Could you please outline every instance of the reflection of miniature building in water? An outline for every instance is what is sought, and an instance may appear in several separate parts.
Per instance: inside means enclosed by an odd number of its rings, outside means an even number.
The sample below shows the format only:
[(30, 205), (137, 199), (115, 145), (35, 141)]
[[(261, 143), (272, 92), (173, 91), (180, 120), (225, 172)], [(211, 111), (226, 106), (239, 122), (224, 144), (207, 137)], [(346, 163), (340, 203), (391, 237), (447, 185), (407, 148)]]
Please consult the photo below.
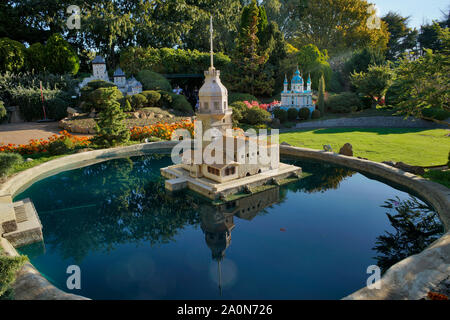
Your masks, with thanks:
[(279, 202), (279, 187), (275, 187), (251, 196), (228, 202), (217, 205), (202, 205), (200, 208), (201, 228), (205, 236), (205, 242), (210, 249), (212, 254), (212, 259), (218, 261), (218, 270), (219, 288), (221, 293), (222, 288), (221, 277), (221, 262), (224, 258), (226, 249), (231, 245), (231, 231), (235, 228), (234, 216), (247, 220), (252, 220), (256, 215), (267, 207)]
[[(232, 110), (228, 105), (228, 90), (221, 82), (219, 70), (215, 69), (213, 58), (212, 19), (211, 22), (211, 66), (205, 73), (205, 81), (199, 92), (199, 110), (197, 114), (197, 122), (202, 124), (203, 133), (209, 132), (211, 136), (211, 142), (204, 139), (202, 144), (193, 148), (183, 150), (181, 163), (176, 165), (161, 169), (161, 173), (166, 179), (166, 188), (171, 191), (177, 191), (187, 187), (212, 199), (237, 193), (247, 188), (261, 186), (273, 179), (283, 179), (293, 175), (301, 174), (301, 168), (281, 163), (279, 159), (279, 145), (273, 141), (272, 137), (261, 138), (242, 135), (233, 132), (232, 119)], [(209, 154), (213, 159), (205, 160), (205, 154)]]

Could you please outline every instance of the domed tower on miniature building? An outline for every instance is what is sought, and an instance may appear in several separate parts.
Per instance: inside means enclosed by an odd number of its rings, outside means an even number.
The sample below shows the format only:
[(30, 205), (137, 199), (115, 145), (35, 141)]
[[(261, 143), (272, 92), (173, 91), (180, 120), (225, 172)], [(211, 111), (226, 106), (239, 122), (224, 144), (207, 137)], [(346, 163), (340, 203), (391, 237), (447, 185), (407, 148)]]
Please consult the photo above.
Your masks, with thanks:
[(220, 76), (220, 71), (214, 68), (213, 35), (212, 16), (211, 18), (210, 26), (211, 38), (211, 65), (209, 70), (205, 71), (205, 81), (199, 92), (199, 110), (197, 114), (197, 119), (203, 123), (203, 132), (211, 128), (215, 128), (221, 131), (224, 136), (227, 129), (232, 129), (232, 109), (228, 107), (228, 92), (225, 86), (221, 83)]

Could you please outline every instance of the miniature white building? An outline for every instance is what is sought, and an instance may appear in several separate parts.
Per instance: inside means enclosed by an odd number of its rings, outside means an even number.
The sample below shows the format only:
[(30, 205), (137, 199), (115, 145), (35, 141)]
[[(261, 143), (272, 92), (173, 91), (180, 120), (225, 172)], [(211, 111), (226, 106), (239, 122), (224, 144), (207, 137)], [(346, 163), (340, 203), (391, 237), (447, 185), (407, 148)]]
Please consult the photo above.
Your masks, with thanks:
[[(113, 78), (113, 82), (124, 95), (132, 95), (137, 94), (142, 92), (142, 84), (133, 77), (127, 80), (125, 74), (119, 66), (114, 73)], [(96, 80), (101, 80), (110, 82), (107, 72), (106, 63), (103, 57), (97, 55), (92, 62), (93, 72), (92, 76), (84, 79), (80, 85), (79, 84), (80, 89), (87, 85), (90, 82)]]
[[(263, 185), (272, 179), (282, 179), (301, 172), (301, 168), (281, 163), (278, 144), (271, 141), (268, 136), (267, 141), (233, 132), (232, 121), (232, 110), (228, 105), (228, 92), (226, 88), (221, 82), (219, 70), (215, 69), (213, 62), (212, 35), (212, 21), (211, 24), (211, 66), (205, 73), (205, 81), (199, 92), (199, 110), (197, 114), (197, 121), (202, 123), (203, 134), (209, 131), (212, 141), (203, 141), (202, 145), (185, 150), (182, 155), (180, 164), (161, 169), (161, 174), (170, 180), (166, 180), (166, 188), (171, 191), (176, 191), (187, 187), (212, 199), (229, 194), (235, 193), (244, 188)], [(196, 154), (204, 155), (207, 151), (211, 151), (212, 161), (205, 161), (205, 159), (196, 159)], [(260, 161), (263, 156), (267, 156), (268, 161)], [(214, 149), (209, 149), (213, 145)]]
[(315, 110), (315, 105), (312, 100), (311, 79), (309, 75), (306, 85), (306, 90), (305, 88), (303, 79), (298, 68), (294, 75), (291, 81), (291, 87), (289, 91), (287, 77), (285, 77), (284, 84), (284, 88), (281, 94), (281, 102), (279, 106), (282, 109), (286, 110), (292, 108), (300, 109), (305, 107), (309, 109), (311, 113)]

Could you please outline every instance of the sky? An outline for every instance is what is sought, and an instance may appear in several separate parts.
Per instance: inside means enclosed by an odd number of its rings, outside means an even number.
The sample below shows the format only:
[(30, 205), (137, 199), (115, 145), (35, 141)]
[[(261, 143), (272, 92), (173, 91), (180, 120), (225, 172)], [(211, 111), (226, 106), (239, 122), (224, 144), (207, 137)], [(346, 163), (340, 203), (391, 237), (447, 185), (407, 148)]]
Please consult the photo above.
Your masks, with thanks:
[(423, 23), (432, 22), (432, 20), (440, 20), (443, 16), (441, 12), (449, 9), (450, 5), (450, 0), (370, 0), (367, 2), (375, 3), (378, 9), (378, 12), (380, 17), (391, 11), (397, 12), (404, 16), (411, 16), (410, 22), (410, 26), (419, 29)]

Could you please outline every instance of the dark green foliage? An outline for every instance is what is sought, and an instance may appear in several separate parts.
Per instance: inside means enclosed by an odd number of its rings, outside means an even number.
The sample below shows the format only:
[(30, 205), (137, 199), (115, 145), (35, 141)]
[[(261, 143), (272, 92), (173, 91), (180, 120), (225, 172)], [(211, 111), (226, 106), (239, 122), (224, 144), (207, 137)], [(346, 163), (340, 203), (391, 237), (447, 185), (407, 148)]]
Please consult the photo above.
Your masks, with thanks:
[(157, 106), (161, 108), (164, 108), (169, 109), (172, 105), (173, 100), (173, 96), (175, 96), (176, 95), (171, 92), (170, 92), (159, 90), (161, 91), (157, 91), (161, 96), (160, 100), (158, 102)]
[(239, 122), (240, 124), (246, 116), (246, 114), (248, 110), (248, 108), (245, 103), (238, 101), (228, 105), (232, 108), (233, 112), (232, 117), (233, 124), (234, 126), (238, 126)]
[(258, 99), (254, 96), (248, 93), (230, 93), (228, 96), (228, 104), (230, 105), (236, 102), (243, 101), (247, 101), (251, 103), (253, 101), (258, 101)]
[(300, 120), (305, 120), (309, 119), (310, 115), (310, 110), (307, 108), (301, 108), (298, 113), (298, 116)]
[(131, 96), (131, 106), (133, 110), (136, 110), (144, 108), (147, 104), (147, 100), (145, 96), (141, 94), (136, 94)]
[(260, 125), (269, 122), (271, 117), (269, 112), (266, 111), (255, 106), (256, 107), (248, 108), (248, 109), (242, 121), (243, 122), (252, 125)]
[(59, 155), (66, 154), (73, 150), (74, 148), (74, 144), (72, 140), (66, 137), (63, 139), (58, 139), (52, 142), (48, 145), (48, 152), (52, 155)]
[(318, 107), (321, 113), (324, 114), (325, 112), (325, 80), (323, 75), (322, 75), (319, 80), (318, 97)]
[(27, 50), (26, 48), (26, 69), (32, 72), (41, 72), (45, 70), (47, 70), (45, 46), (38, 42), (37, 43), (33, 43)]
[(154, 107), (158, 106), (158, 104), (161, 98), (161, 93), (160, 93), (156, 91), (144, 91), (140, 94), (143, 95), (147, 100), (146, 106), (149, 107)]
[(142, 83), (144, 91), (145, 90), (157, 90), (155, 91), (161, 90), (169, 92), (173, 91), (172, 90), (172, 88), (168, 80), (161, 75), (155, 72), (148, 70), (142, 70), (137, 74), (136, 79), (140, 81)]
[(22, 255), (15, 257), (11, 257), (5, 256), (2, 251), (0, 247), (0, 299), (2, 299), (4, 294), (5, 294), (15, 280), (17, 271), (28, 261), (27, 257)]
[(295, 108), (289, 108), (287, 112), (288, 118), (288, 120), (293, 121), (295, 121), (297, 118), (299, 114), (299, 111)]
[(0, 177), (2, 177), (8, 174), (14, 165), (19, 164), (23, 162), (23, 158), (20, 154), (12, 153), (0, 153)]
[(333, 71), (335, 72), (332, 72), (331, 79), (328, 88), (330, 92), (339, 93), (341, 93), (344, 89), (345, 84), (345, 80), (343, 75), (342, 72), (337, 71)]
[(46, 64), (48, 69), (51, 73), (60, 74), (71, 73), (69, 74), (75, 75), (77, 74), (80, 66), (80, 64), (78, 56), (74, 50), (68, 42), (64, 40), (62, 36), (58, 34), (53, 34), (47, 41), (45, 46), (45, 50)]
[[(201, 74), (210, 67), (210, 52), (200, 52), (197, 50), (187, 50), (167, 48), (155, 48), (129, 47), (122, 52), (120, 58), (120, 65), (127, 74), (132, 74), (136, 75), (143, 71), (151, 71), (160, 74), (176, 74), (180, 73), (191, 74)], [(215, 67), (223, 72), (230, 69), (230, 58), (222, 53), (214, 53), (214, 63)], [(153, 88), (145, 90), (155, 90)], [(205, 25), (202, 31), (204, 33)], [(209, 37), (208, 39), (208, 48), (209, 46)], [(163, 89), (169, 91), (167, 88)], [(139, 76), (136, 77), (140, 80)]]
[(174, 110), (179, 111), (185, 114), (189, 114), (189, 115), (193, 114), (193, 109), (190, 103), (189, 103), (184, 95), (174, 95), (172, 98), (172, 104), (171, 106)]
[(339, 94), (335, 95), (329, 97), (326, 104), (327, 110), (333, 113), (348, 113), (356, 111), (362, 107), (361, 101), (357, 95), (353, 93), (349, 92)]
[(25, 66), (26, 60), (25, 47), (22, 43), (6, 38), (0, 38), (0, 72), (17, 72), (21, 71)]
[(321, 112), (318, 110), (314, 110), (312, 113), (311, 117), (313, 118), (311, 119), (319, 119), (321, 116)]
[(4, 105), (3, 101), (0, 101), (0, 122), (7, 114), (7, 112), (4, 106)]
[(286, 110), (279, 108), (275, 108), (273, 112), (275, 118), (279, 119), (282, 124), (288, 120), (288, 114)]
[(102, 87), (90, 92), (83, 106), (83, 111), (87, 112), (91, 111), (95, 109), (98, 112), (103, 110), (109, 105), (108, 101), (105, 101), (105, 97), (109, 97), (111, 99), (118, 101), (124, 97), (122, 93), (117, 87), (114, 86), (110, 87)]
[(430, 118), (438, 120), (443, 121), (449, 118), (450, 118), (450, 111), (444, 110), (446, 109), (432, 108), (422, 109), (422, 116), (426, 118)]
[(385, 62), (385, 57), (383, 53), (379, 50), (367, 47), (363, 49), (355, 52), (354, 52), (350, 59), (345, 63), (344, 68), (344, 73), (347, 78), (353, 73), (367, 72), (370, 65), (383, 65)]
[(96, 90), (102, 90), (102, 98), (101, 96), (102, 106), (101, 110), (96, 121), (96, 131), (97, 133), (93, 140), (93, 143), (103, 147), (112, 147), (128, 141), (130, 136), (130, 131), (125, 124), (124, 121), (126, 117), (121, 108), (120, 109), (120, 104), (115, 97), (116, 95), (115, 88), (102, 88)]
[(390, 36), (388, 46), (388, 50), (386, 53), (388, 60), (394, 60), (407, 50), (413, 50), (417, 43), (418, 31), (414, 29), (414, 30), (408, 27), (410, 17), (402, 17), (399, 13), (389, 12), (381, 19), (388, 24), (387, 25)]

